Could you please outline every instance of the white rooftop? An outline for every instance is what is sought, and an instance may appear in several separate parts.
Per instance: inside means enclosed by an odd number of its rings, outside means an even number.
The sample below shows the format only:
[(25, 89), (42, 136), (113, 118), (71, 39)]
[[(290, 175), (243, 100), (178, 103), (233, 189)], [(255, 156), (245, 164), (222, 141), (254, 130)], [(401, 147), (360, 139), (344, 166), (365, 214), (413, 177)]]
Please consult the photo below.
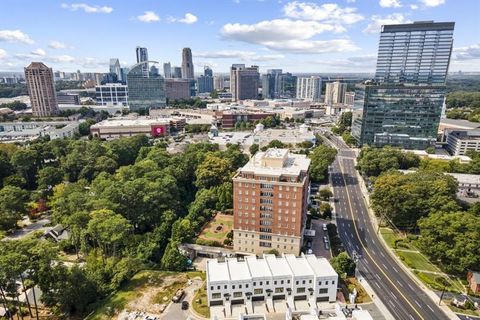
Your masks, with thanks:
[(306, 258), (315, 275), (320, 276), (337, 276), (337, 274), (333, 268), (330, 264), (327, 259), (323, 258), (318, 258), (313, 255), (306, 255)]
[[(311, 161), (304, 155), (290, 153), (287, 149), (270, 149), (265, 152), (257, 152), (244, 167), (239, 170), (242, 172), (252, 172), (255, 174), (273, 176), (289, 175), (294, 176), (298, 176), (303, 171), (307, 172)], [(286, 157), (282, 167), (271, 167), (264, 165), (264, 159), (270, 159), (274, 158), (281, 159), (282, 157)]]
[(207, 261), (207, 276), (210, 282), (214, 281), (212, 282), (222, 281), (222, 282), (230, 280), (229, 267), (226, 262), (220, 262), (216, 259), (210, 259), (208, 260)]
[(271, 276), (271, 272), (268, 264), (267, 263), (266, 259), (258, 259), (254, 256), (248, 256), (244, 258), (247, 263), (252, 277), (253, 278), (260, 278), (269, 277)]
[(295, 277), (296, 276), (313, 276), (314, 274), (307, 261), (304, 257), (298, 257), (298, 259), (295, 255), (291, 254), (286, 254), (285, 257)]
[(110, 118), (102, 121), (96, 124), (92, 125), (93, 128), (104, 127), (115, 127), (122, 126), (126, 127), (147, 126), (154, 124), (169, 124), (171, 118), (166, 118), (138, 117), (136, 118)]
[(273, 276), (291, 276), (292, 272), (286, 260), (282, 257), (277, 257), (274, 255), (264, 255), (264, 258), (267, 262), (269, 266), (271, 272)]
[(249, 268), (246, 262), (244, 261), (239, 261), (235, 258), (229, 258), (228, 260), (227, 258), (230, 276), (230, 280), (247, 280), (251, 279), (251, 276)]

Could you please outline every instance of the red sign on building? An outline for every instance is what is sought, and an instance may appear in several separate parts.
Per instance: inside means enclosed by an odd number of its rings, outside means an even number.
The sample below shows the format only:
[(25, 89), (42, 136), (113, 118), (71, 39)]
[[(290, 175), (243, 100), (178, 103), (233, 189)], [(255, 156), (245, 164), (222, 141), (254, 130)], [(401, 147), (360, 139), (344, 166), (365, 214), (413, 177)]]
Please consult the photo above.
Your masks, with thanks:
[(165, 136), (167, 130), (166, 125), (153, 125), (151, 128), (151, 133), (152, 137)]

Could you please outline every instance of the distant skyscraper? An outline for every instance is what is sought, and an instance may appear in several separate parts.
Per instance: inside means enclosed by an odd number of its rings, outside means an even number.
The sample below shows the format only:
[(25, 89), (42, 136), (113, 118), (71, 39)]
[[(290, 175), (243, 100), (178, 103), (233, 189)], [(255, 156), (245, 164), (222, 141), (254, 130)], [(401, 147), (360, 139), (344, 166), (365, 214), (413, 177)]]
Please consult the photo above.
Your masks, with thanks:
[(292, 74), (288, 73), (283, 73), (281, 69), (269, 69), (266, 74), (262, 76), (262, 94), (264, 98), (269, 99), (273, 99), (290, 98), (295, 97), (296, 79)]
[(224, 76), (220, 74), (214, 76), (214, 90), (220, 91), (224, 90), (225, 86)]
[(354, 103), (355, 92), (346, 92), (344, 98), (344, 104), (345, 104), (349, 106), (353, 107)]
[(149, 73), (145, 75), (144, 66), (149, 63), (147, 61), (134, 65), (127, 75), (128, 95), (130, 110), (135, 111), (162, 108), (166, 106), (165, 83), (165, 79), (157, 73), (155, 74)]
[(182, 55), (182, 77), (186, 79), (194, 79), (194, 69), (193, 65), (191, 49), (189, 48), (183, 48)]
[(315, 76), (310, 77), (297, 77), (296, 97), (299, 99), (310, 100), (310, 101), (319, 102), (321, 97), (322, 81), (321, 77)]
[[(147, 48), (137, 46), (136, 49), (136, 58), (137, 64), (143, 62), (148, 61), (148, 52)], [(142, 65), (144, 74), (147, 75), (149, 74), (149, 66), (148, 64), (144, 64)]]
[(325, 103), (331, 105), (331, 104), (344, 103), (344, 99), (346, 90), (347, 88), (347, 84), (336, 81), (336, 82), (326, 84), (325, 97)]
[(166, 79), (171, 78), (172, 78), (172, 71), (171, 64), (169, 61), (168, 63), (164, 63), (163, 66), (164, 72), (164, 76)]
[(32, 108), (33, 116), (44, 117), (58, 114), (58, 105), (52, 69), (47, 67), (46, 65), (40, 62), (32, 62), (29, 66), (25, 68), (25, 77)]
[(172, 77), (175, 78), (182, 78), (182, 68), (180, 67), (174, 66), (173, 69)]
[(122, 80), (122, 75), (121, 68), (120, 64), (119, 59), (115, 58), (111, 58), (110, 61), (109, 69), (110, 73), (116, 74), (117, 75), (117, 79), (121, 81)]
[(257, 99), (258, 97), (259, 82), (260, 82), (259, 76), (258, 66), (245, 67), (245, 64), (233, 64), (231, 68), (230, 77), (230, 90), (232, 94), (232, 98), (234, 101), (250, 99)]
[(452, 50), (454, 22), (447, 22), (435, 23), (431, 21), (423, 21), (410, 24), (390, 25), (383, 26), (381, 31), (375, 80), (356, 86), (352, 130), (352, 134), (360, 146), (366, 144), (378, 146), (389, 145), (405, 148), (423, 149), (435, 143), (446, 90), (445, 84)]
[(201, 76), (197, 79), (198, 83), (198, 92), (201, 93), (209, 93), (213, 92), (214, 89), (214, 85), (213, 72), (211, 68), (205, 65), (204, 70), (204, 75)]

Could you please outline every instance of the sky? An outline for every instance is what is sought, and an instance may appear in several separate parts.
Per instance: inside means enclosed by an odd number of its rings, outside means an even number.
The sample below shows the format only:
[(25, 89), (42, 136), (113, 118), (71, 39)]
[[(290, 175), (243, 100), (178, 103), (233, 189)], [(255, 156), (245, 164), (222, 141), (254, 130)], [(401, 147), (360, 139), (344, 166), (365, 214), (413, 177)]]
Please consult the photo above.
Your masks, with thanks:
[(70, 71), (108, 72), (109, 58), (119, 58), (122, 66), (135, 64), (135, 46), (148, 47), (149, 59), (162, 63), (170, 61), (174, 65), (180, 66), (182, 47), (188, 47), (192, 49), (196, 73), (201, 72), (204, 65), (208, 65), (216, 72), (226, 72), (233, 63), (257, 64), (262, 72), (275, 67), (294, 73), (307, 72), (329, 73), (356, 72), (372, 72), (375, 68), (380, 26), (384, 24), (404, 23), (422, 20), (455, 21), (454, 44), (450, 71), (480, 72), (480, 24), (478, 15), (480, 11), (480, 0), (332, 0), (328, 1), (306, 0), (89, 0), (66, 1), (46, 0), (0, 0), (0, 71), (20, 71), (32, 61), (42, 61), (55, 70)]

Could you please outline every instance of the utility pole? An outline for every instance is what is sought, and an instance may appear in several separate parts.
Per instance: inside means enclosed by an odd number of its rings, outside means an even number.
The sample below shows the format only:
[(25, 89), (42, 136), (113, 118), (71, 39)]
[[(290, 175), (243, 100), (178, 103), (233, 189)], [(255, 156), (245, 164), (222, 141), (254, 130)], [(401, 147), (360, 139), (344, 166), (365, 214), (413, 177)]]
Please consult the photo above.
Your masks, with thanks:
[(439, 307), (441, 304), (441, 302), (443, 298), (444, 294), (446, 290), (446, 286), (449, 284), (445, 281), (444, 283), (444, 287), (441, 294), (439, 302)]

